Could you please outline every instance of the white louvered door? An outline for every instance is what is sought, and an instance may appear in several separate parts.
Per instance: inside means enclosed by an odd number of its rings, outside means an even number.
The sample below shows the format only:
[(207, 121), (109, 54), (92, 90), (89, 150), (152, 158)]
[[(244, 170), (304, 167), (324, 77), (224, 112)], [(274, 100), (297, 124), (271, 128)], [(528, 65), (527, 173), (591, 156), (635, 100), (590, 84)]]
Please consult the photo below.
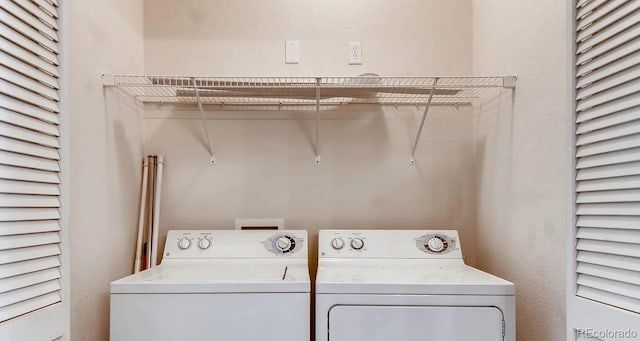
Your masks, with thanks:
[(575, 226), (573, 230), (570, 257), (572, 273), (569, 283), (568, 300), (568, 317), (569, 333), (591, 329), (591, 336), (605, 340), (616, 339), (615, 331), (632, 330), (623, 336), (640, 340), (640, 0), (581, 0), (575, 2), (574, 50), (575, 66), (573, 75), (575, 86), (575, 177)]
[(0, 0), (0, 132), (0, 340), (52, 340), (64, 336), (68, 319), (62, 300), (60, 185), (60, 153), (59, 57), (60, 49), (59, 20), (59, 4), (57, 0)]

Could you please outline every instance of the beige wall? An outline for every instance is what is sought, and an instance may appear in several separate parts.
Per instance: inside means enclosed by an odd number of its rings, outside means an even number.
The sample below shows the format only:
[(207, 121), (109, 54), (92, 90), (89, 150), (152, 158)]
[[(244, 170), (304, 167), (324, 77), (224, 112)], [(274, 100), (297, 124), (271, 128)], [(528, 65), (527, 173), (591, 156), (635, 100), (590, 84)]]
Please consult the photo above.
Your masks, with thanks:
[[(469, 74), (471, 70), (471, 14), (469, 0), (348, 0), (272, 0), (268, 1), (256, 0), (213, 1), (191, 0), (145, 0), (144, 16), (145, 69), (146, 73), (210, 75), (218, 76), (299, 75), (305, 76), (356, 75), (366, 72), (375, 72), (389, 76), (425, 74)], [(297, 65), (284, 65), (284, 40), (299, 40), (301, 45), (301, 63)], [(348, 66), (347, 51), (349, 41), (361, 41), (363, 48), (363, 66)]]
[[(167, 158), (163, 196), (162, 229), (230, 227), (236, 217), (284, 217), (289, 225), (311, 229), (365, 227), (460, 228), (468, 262), (501, 276), (516, 282), (518, 297), (518, 340), (560, 340), (564, 338), (564, 250), (567, 178), (566, 126), (565, 3), (551, 0), (533, 3), (492, 0), (477, 1), (359, 0), (350, 1), (242, 0), (235, 1), (153, 0), (139, 1), (69, 2), (69, 33), (71, 166), (70, 211), (73, 340), (107, 340), (108, 331), (108, 282), (131, 272), (139, 185), (139, 163), (143, 153), (163, 153)], [(321, 124), (322, 164), (314, 165), (311, 145), (312, 121), (304, 113), (287, 120), (287, 114), (275, 112), (234, 113), (245, 119), (219, 119), (208, 121), (219, 164), (209, 166), (200, 124), (194, 112), (167, 112), (167, 108), (146, 111), (144, 123), (139, 123), (133, 103), (111, 91), (103, 94), (99, 74), (103, 73), (145, 73), (224, 75), (357, 75), (368, 71), (386, 75), (464, 74), (519, 74), (516, 96), (504, 91), (486, 100), (470, 120), (470, 108), (436, 108), (429, 118), (417, 156), (418, 166), (408, 166), (408, 155), (418, 118), (416, 109), (372, 109), (326, 114)], [(287, 38), (301, 40), (302, 64), (284, 65), (284, 42)], [(363, 42), (364, 65), (347, 66), (347, 41)], [(229, 113), (215, 113), (214, 118), (228, 117)]]
[(519, 74), (515, 97), (508, 93), (487, 99), (478, 109), (475, 116), (476, 133), (475, 172), (477, 179), (478, 264), (482, 268), (515, 282), (517, 295), (518, 341), (565, 340), (565, 246), (569, 182), (569, 132), (567, 50), (568, 45), (567, 2), (554, 0), (534, 1), (483, 0), (473, 2), (473, 65), (475, 74)]
[(70, 183), (68, 193), (69, 215), (67, 219), (70, 239), (71, 293), (71, 340), (108, 340), (109, 282), (130, 273), (132, 266), (137, 209), (141, 152), (141, 125), (134, 105), (124, 97), (120, 99), (110, 90), (103, 94), (101, 73), (139, 73), (143, 71), (142, 14), (142, 1), (120, 0), (103, 1), (66, 1), (65, 31), (68, 41), (64, 54), (68, 80), (68, 117), (69, 151), (68, 158)]
[[(475, 241), (473, 222), (472, 149), (473, 141), (469, 107), (435, 109), (429, 119), (417, 153), (418, 166), (409, 166), (409, 152), (419, 119), (417, 108), (381, 110), (375, 107), (367, 110), (325, 114), (321, 124), (321, 165), (314, 165), (311, 143), (313, 124), (302, 115), (293, 115), (296, 119), (282, 119), (283, 112), (241, 113), (238, 117), (262, 118), (246, 120), (210, 120), (209, 125), (219, 164), (210, 167), (199, 120), (187, 119), (156, 119), (166, 114), (163, 110), (148, 110), (144, 125), (145, 153), (164, 153), (167, 161), (163, 187), (161, 224), (163, 236), (167, 229), (232, 227), (236, 218), (283, 217), (288, 226), (309, 228), (313, 239), (311, 255), (315, 255), (315, 231), (322, 228), (457, 228), (461, 230), (468, 262), (474, 263)], [(222, 75), (357, 75), (368, 71), (388, 75), (471, 74), (471, 17), (469, 1), (362, 0), (300, 1), (296, 0), (260, 1), (195, 1), (156, 0), (145, 2), (145, 69), (147, 73)], [(301, 44), (301, 64), (284, 65), (284, 40), (296, 38)], [(363, 66), (348, 66), (347, 49), (349, 40), (363, 42)]]

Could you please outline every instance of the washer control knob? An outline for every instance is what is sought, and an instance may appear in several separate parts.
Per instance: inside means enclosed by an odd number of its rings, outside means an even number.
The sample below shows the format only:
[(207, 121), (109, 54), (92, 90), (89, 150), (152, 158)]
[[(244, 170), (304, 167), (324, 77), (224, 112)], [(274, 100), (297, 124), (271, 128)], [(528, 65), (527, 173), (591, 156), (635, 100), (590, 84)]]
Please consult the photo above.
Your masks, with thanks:
[(433, 237), (428, 240), (427, 245), (430, 250), (434, 252), (441, 252), (445, 250), (445, 245), (442, 239), (437, 237)]
[(363, 248), (364, 246), (364, 241), (360, 238), (355, 238), (351, 240), (351, 247), (356, 250), (359, 250)]
[(182, 238), (178, 240), (178, 247), (183, 250), (187, 249), (191, 246), (191, 242), (189, 239), (185, 238)]
[(331, 241), (331, 245), (333, 249), (339, 250), (343, 248), (344, 246), (344, 242), (342, 238), (335, 238)]
[(276, 243), (276, 247), (281, 251), (288, 251), (291, 246), (291, 242), (289, 239), (289, 238), (283, 236), (283, 237), (278, 238), (277, 242)]
[(211, 245), (211, 241), (210, 239), (205, 237), (205, 238), (200, 239), (198, 242), (198, 247), (203, 250), (204, 250), (208, 249)]

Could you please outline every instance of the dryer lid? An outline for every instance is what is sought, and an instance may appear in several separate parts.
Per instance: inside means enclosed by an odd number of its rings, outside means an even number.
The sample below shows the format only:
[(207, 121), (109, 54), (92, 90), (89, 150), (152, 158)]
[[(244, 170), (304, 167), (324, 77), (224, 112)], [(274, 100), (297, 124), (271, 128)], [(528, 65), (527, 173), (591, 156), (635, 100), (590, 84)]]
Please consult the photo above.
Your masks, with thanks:
[(111, 283), (111, 293), (252, 293), (285, 292), (310, 292), (310, 286), (308, 268), (302, 264), (219, 262), (182, 262), (180, 263), (167, 263)]
[(353, 294), (420, 294), (443, 295), (514, 295), (514, 284), (507, 281), (464, 264), (438, 264), (426, 263), (422, 264), (393, 262), (380, 265), (362, 263), (357, 265), (342, 266), (338, 265), (330, 266), (320, 266), (317, 273), (316, 288), (316, 293)]

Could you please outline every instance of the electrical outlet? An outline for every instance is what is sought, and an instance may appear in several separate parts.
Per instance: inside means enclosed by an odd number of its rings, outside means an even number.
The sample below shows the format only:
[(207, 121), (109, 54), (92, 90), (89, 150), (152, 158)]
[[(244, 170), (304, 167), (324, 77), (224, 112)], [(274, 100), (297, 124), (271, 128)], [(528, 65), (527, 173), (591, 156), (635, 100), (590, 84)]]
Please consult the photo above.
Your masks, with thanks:
[(349, 42), (349, 64), (354, 65), (358, 65), (362, 64), (362, 46), (361, 42)]

